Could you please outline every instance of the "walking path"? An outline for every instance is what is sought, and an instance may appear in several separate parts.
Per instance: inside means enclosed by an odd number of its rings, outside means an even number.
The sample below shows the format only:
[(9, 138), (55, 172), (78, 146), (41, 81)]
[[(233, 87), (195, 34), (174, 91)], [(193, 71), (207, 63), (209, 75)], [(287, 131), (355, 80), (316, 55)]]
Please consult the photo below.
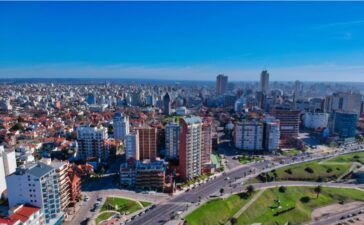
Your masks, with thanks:
[(254, 195), (252, 199), (245, 205), (236, 213), (235, 214), (233, 217), (237, 219), (238, 218), (239, 218), (241, 214), (245, 212), (257, 199), (264, 193), (265, 189), (260, 189), (258, 193)]

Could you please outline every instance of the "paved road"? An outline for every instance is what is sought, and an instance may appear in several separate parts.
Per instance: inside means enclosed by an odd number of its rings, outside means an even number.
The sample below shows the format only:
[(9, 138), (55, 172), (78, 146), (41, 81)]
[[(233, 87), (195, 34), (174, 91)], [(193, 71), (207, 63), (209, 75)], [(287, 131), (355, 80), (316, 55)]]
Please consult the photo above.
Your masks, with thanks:
[[(306, 224), (309, 225), (323, 225), (336, 224), (340, 222), (340, 218), (341, 218), (350, 214), (358, 214), (359, 211), (363, 211), (364, 209), (364, 207), (359, 207), (359, 208), (343, 212), (333, 215), (329, 215), (331, 216), (321, 218), (319, 221), (314, 221)], [(345, 221), (344, 219), (343, 221)]]
[(135, 191), (123, 190), (117, 187), (113, 181), (115, 177), (112, 175), (106, 175), (106, 176), (89, 181), (82, 184), (82, 194), (87, 195), (90, 199), (86, 202), (81, 202), (81, 206), (79, 211), (70, 222), (66, 222), (63, 224), (68, 225), (82, 224), (87, 225), (86, 219), (95, 217), (98, 213), (99, 209), (95, 212), (91, 212), (90, 210), (96, 202), (97, 198), (101, 197), (104, 199), (108, 196), (115, 196), (126, 197), (138, 200), (147, 201), (151, 202), (155, 204), (160, 204), (171, 199), (169, 195), (161, 193), (154, 194), (152, 195), (148, 194), (136, 193)]
[[(231, 170), (211, 181), (187, 192), (181, 194), (169, 201), (163, 204), (158, 206), (153, 210), (137, 218), (129, 223), (127, 224), (136, 225), (150, 225), (163, 224), (171, 219), (171, 215), (172, 215), (179, 211), (186, 211), (190, 205), (197, 203), (201, 199), (208, 198), (210, 195), (215, 194), (222, 188), (226, 189), (227, 191), (234, 192), (241, 188), (237, 185), (234, 189), (233, 183), (235, 179), (239, 180), (253, 173), (258, 175), (263, 170), (272, 169), (278, 166), (282, 166), (270, 161), (265, 161), (261, 162), (258, 162), (253, 165), (247, 166), (241, 166)], [(282, 159), (284, 164), (290, 164), (331, 157), (341, 154), (347, 153), (350, 151), (342, 151), (338, 153), (310, 156), (303, 155), (295, 159), (293, 158)], [(340, 185), (334, 183), (331, 185)], [(261, 184), (265, 186), (269, 184)], [(230, 179), (226, 180), (228, 176)]]
[(297, 181), (283, 181), (281, 182), (276, 182), (262, 183), (252, 184), (254, 187), (258, 189), (275, 187), (284, 186), (315, 186), (320, 185), (326, 187), (346, 188), (355, 188), (364, 187), (364, 185), (353, 184), (339, 183), (328, 182), (326, 183), (315, 182)]

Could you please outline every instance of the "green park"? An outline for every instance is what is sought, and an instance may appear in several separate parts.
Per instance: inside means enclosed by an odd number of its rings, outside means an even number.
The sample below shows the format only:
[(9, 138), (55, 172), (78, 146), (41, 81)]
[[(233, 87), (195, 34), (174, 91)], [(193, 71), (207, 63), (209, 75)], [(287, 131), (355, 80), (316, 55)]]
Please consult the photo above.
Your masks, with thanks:
[[(194, 211), (185, 218), (188, 225), (209, 225), (232, 224), (237, 224), (241, 225), (258, 223), (266, 225), (301, 224), (311, 220), (311, 215), (314, 209), (336, 203), (343, 204), (349, 203), (353, 201), (364, 201), (364, 196), (363, 191), (352, 189), (345, 189), (317, 186), (315, 187), (281, 187), (264, 189), (259, 191), (254, 191), (251, 195), (245, 194), (233, 195), (225, 199), (220, 198), (209, 201)], [(248, 207), (236, 217), (236, 213), (248, 203)]]
[(151, 203), (149, 202), (139, 201), (128, 199), (117, 197), (107, 197), (105, 201), (100, 210), (100, 214), (98, 216), (96, 220), (96, 224), (98, 224), (102, 221), (106, 220), (115, 214), (123, 214), (127, 215), (138, 211), (142, 209), (151, 205)]

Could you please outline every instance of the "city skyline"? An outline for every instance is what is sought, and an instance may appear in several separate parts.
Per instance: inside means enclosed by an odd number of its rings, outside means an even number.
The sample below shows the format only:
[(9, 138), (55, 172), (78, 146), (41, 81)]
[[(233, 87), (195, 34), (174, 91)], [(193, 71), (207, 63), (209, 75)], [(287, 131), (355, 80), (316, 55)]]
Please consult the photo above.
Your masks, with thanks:
[(217, 74), (226, 74), (231, 81), (258, 81), (261, 70), (268, 69), (273, 81), (364, 81), (363, 51), (364, 23), (364, 3), (358, 2), (229, 2), (94, 2), (34, 2), (20, 3), (0, 2), (0, 78), (122, 78), (184, 80), (214, 80)]

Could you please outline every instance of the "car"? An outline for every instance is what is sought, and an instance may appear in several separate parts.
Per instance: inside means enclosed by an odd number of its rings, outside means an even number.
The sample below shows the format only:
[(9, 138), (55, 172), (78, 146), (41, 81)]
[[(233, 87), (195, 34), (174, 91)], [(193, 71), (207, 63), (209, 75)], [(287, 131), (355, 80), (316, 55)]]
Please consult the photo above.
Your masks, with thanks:
[(102, 199), (104, 198), (101, 197), (97, 198), (97, 201), (102, 201)]

